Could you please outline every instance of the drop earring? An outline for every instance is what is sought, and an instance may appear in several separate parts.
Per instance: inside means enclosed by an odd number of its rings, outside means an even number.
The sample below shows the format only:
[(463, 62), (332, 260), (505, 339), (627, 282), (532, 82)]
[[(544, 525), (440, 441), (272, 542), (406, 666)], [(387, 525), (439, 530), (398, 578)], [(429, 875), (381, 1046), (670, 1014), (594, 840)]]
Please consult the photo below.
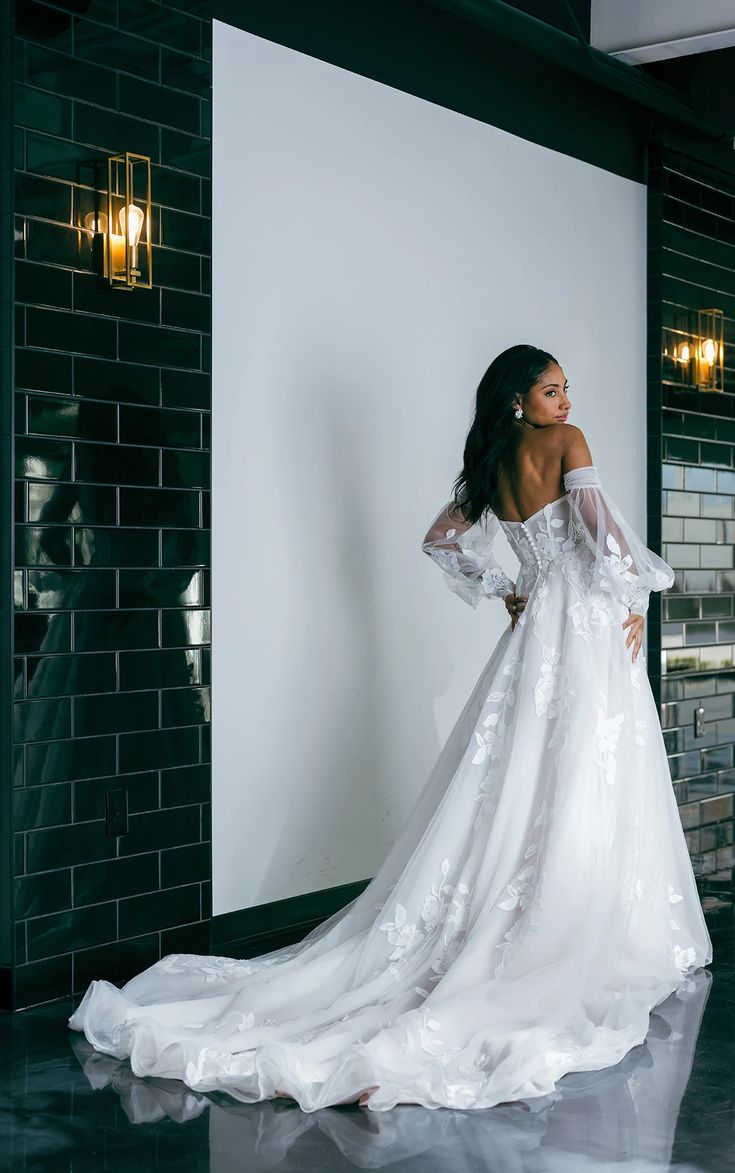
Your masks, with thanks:
[(514, 413), (514, 414), (517, 419), (521, 418), (523, 414), (522, 407), (517, 407)]

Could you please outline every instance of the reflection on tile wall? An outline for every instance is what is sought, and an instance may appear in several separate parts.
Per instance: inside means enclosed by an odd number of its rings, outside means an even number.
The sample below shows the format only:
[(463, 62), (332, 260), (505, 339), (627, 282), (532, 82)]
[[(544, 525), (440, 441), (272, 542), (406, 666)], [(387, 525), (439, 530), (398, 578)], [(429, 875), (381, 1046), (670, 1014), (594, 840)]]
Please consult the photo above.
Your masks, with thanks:
[[(211, 910), (209, 727), (209, 512), (211, 104), (211, 24), (207, 3), (143, 0), (37, 3), (25, 0), (18, 6), (15, 43), (15, 189), (16, 235), (15, 826), (16, 1006), (82, 991), (93, 977), (120, 981), (170, 951), (207, 951)], [(108, 153), (137, 150), (153, 156), (153, 289), (112, 290), (95, 274), (88, 235), (79, 227), (95, 201), (95, 183)], [(106, 794), (120, 792), (127, 805), (127, 834), (106, 835)]]
[[(676, 581), (661, 603), (661, 715), (672, 778), (693, 863), (703, 895), (713, 903), (733, 900), (733, 821), (735, 722), (735, 573), (733, 557), (735, 538), (735, 170), (728, 170), (667, 145), (655, 153), (650, 178), (649, 258), (655, 297), (661, 316), (650, 342), (660, 362), (660, 413), (652, 411), (648, 428), (659, 418), (660, 435), (652, 437), (649, 486), (658, 478), (662, 508), (662, 554), (676, 571)], [(712, 307), (724, 310), (724, 392), (708, 392), (680, 382), (671, 360), (661, 357), (691, 310)], [(703, 708), (701, 737), (695, 729), (695, 714)]]

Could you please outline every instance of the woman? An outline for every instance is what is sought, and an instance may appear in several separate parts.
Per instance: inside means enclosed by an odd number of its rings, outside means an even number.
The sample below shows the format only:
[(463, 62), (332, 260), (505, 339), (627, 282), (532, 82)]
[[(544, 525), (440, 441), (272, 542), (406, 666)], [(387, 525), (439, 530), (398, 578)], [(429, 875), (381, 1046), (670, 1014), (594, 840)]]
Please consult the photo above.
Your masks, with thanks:
[[(403, 832), (367, 889), (298, 944), (248, 961), (172, 953), (118, 989), (105, 981), (92, 982), (69, 1022), (99, 1050), (130, 1061), (134, 1074), (181, 1079), (195, 1091), (224, 1091), (246, 1103), (285, 1094), (309, 1111), (354, 1100), (375, 1111), (405, 1103), (473, 1109), (546, 1095), (563, 1074), (613, 1065), (646, 1036), (649, 1012), (711, 958), (711, 948), (674, 798), (656, 706), (638, 655), (650, 591), (672, 586), (673, 570), (640, 540), (600, 484), (585, 438), (566, 419), (570, 403), (562, 370), (550, 353), (522, 344), (499, 354), (482, 379), (453, 500), (440, 511), (421, 547), (443, 570), (448, 586), (474, 607), (483, 597), (501, 597), (512, 615), (413, 808)], [(493, 556), (493, 538), (501, 526), (520, 560), (519, 580), (513, 585)]]

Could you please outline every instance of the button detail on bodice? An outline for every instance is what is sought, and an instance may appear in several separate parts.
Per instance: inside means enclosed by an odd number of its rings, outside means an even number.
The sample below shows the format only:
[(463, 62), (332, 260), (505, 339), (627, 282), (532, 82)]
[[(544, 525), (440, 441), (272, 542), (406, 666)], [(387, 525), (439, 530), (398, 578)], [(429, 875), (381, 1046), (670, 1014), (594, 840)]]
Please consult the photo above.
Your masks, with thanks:
[(525, 523), (522, 520), (521, 525), (528, 538), (539, 572), (542, 568), (542, 561), (533, 537)]

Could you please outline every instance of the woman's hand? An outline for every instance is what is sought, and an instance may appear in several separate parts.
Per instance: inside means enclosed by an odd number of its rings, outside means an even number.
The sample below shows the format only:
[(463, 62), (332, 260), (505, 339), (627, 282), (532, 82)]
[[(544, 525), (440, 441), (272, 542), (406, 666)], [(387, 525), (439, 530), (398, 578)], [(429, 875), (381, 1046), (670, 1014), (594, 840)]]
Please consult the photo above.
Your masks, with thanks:
[(510, 593), (504, 597), (504, 601), (512, 622), (512, 631), (518, 620), (520, 614), (524, 608), (528, 596), (520, 596)]
[(630, 627), (626, 641), (626, 648), (633, 644), (634, 649), (631, 661), (635, 661), (641, 646), (645, 619), (645, 616), (630, 612), (629, 617), (622, 624), (622, 628)]

